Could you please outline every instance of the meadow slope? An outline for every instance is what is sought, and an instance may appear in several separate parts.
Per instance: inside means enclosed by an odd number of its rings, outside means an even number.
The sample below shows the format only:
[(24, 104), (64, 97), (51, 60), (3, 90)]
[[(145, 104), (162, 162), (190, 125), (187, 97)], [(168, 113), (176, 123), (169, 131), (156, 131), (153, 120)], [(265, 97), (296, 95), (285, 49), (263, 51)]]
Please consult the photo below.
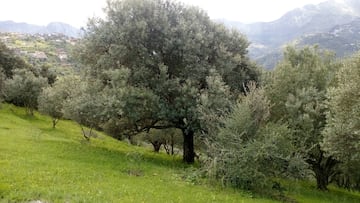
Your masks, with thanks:
[(99, 132), (97, 138), (92, 138), (90, 142), (84, 141), (79, 126), (71, 121), (60, 121), (56, 129), (51, 129), (51, 119), (36, 113), (34, 117), (26, 116), (24, 109), (4, 104), (0, 110), (0, 202), (28, 202), (34, 200), (40, 200), (44, 202), (260, 202), (272, 202), (271, 200), (255, 199), (248, 194), (228, 189), (224, 189), (202, 185), (196, 185), (185, 176), (185, 171), (190, 170), (189, 166), (182, 164), (179, 157), (172, 157), (165, 154), (155, 154), (149, 149), (132, 146), (124, 142), (117, 141)]
[[(97, 131), (98, 138), (92, 138), (90, 142), (84, 141), (79, 126), (74, 122), (61, 120), (56, 129), (51, 129), (51, 118), (36, 113), (34, 117), (27, 116), (24, 109), (3, 103), (0, 109), (0, 202), (30, 202), (36, 200), (44, 202), (187, 202), (244, 202), (249, 203), (256, 202), (267, 203), (275, 200), (256, 198), (249, 193), (231, 189), (225, 189), (218, 186), (211, 186), (205, 183), (195, 184), (191, 177), (186, 175), (189, 171), (193, 171), (192, 167), (182, 164), (180, 158), (166, 155), (153, 153), (150, 149), (132, 146), (124, 142), (120, 142)], [(295, 183), (285, 182), (287, 186), (286, 194), (293, 200), (300, 202), (360, 202), (360, 194), (331, 187), (330, 192), (320, 192), (315, 190), (313, 184), (305, 182), (299, 182)]]

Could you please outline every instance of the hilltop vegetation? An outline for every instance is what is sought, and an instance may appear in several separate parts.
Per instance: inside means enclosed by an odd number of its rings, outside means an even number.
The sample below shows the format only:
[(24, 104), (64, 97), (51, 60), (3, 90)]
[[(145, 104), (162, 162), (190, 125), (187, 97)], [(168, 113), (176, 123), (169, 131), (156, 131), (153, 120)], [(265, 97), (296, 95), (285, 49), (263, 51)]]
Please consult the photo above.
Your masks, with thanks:
[(28, 63), (36, 67), (46, 66), (54, 72), (61, 75), (66, 74), (72, 74), (76, 66), (74, 59), (72, 56), (72, 51), (75, 45), (78, 41), (78, 39), (69, 37), (59, 34), (36, 34), (32, 35), (28, 34), (12, 33), (0, 33), (0, 41), (6, 45), (14, 54), (24, 59)]

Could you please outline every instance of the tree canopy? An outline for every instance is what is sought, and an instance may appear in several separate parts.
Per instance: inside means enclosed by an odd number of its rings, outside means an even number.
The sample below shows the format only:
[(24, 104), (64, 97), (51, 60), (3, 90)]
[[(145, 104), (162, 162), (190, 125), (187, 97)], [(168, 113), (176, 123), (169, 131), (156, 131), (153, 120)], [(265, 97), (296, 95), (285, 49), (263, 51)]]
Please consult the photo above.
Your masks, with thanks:
[(335, 71), (338, 66), (332, 54), (327, 52), (323, 52), (316, 47), (307, 47), (300, 49), (296, 49), (293, 47), (288, 47), (284, 54), (284, 59), (276, 68), (272, 74), (270, 81), (266, 86), (269, 98), (273, 104), (271, 110), (271, 120), (274, 122), (286, 122), (292, 131), (293, 137), (293, 142), (297, 149), (297, 153), (299, 153), (310, 166), (310, 168), (314, 173), (319, 189), (326, 189), (327, 185), (336, 172), (334, 167), (337, 163), (334, 157), (326, 155), (320, 144), (323, 139), (322, 132), (326, 122), (326, 113), (328, 110), (326, 106), (327, 101), (326, 94), (328, 89), (334, 82)]
[(329, 100), (328, 105), (329, 110), (327, 114), (327, 122), (323, 132), (324, 138), (322, 145), (329, 155), (335, 156), (338, 160), (342, 162), (342, 171), (345, 175), (343, 186), (351, 188), (360, 188), (360, 134), (359, 130), (360, 124), (360, 95), (359, 91), (360, 71), (359, 67), (360, 61), (359, 55), (358, 54), (344, 61), (336, 76), (336, 86), (329, 89), (327, 96)]
[(4, 85), (4, 89), (5, 101), (12, 103), (16, 105), (23, 106), (27, 108), (29, 114), (31, 115), (33, 114), (33, 110), (37, 109), (38, 103), (38, 97), (42, 91), (43, 88), (47, 86), (47, 79), (40, 77), (36, 77), (31, 71), (24, 69), (16, 69), (13, 74), (13, 78), (5, 80)]
[[(222, 25), (212, 22), (205, 12), (195, 7), (187, 6), (177, 2), (165, 0), (125, 0), (121, 1), (108, 1), (106, 11), (107, 18), (104, 20), (95, 18), (89, 21), (85, 36), (79, 48), (79, 56), (83, 64), (91, 67), (91, 75), (102, 80), (105, 84), (108, 79), (103, 73), (107, 70), (120, 69), (129, 69), (129, 74), (126, 82), (129, 87), (133, 87), (140, 91), (136, 96), (125, 98), (139, 101), (125, 108), (130, 114), (123, 114), (122, 119), (133, 117), (131, 125), (143, 130), (153, 128), (161, 129), (168, 128), (177, 128), (182, 130), (184, 139), (184, 161), (189, 163), (194, 162), (193, 135), (200, 130), (198, 107), (199, 103), (199, 95), (201, 91), (208, 88), (206, 79), (212, 70), (216, 72), (230, 88), (234, 97), (243, 91), (243, 85), (252, 80), (258, 80), (258, 71), (255, 65), (251, 63), (246, 55), (248, 43), (244, 36), (237, 31), (227, 29)], [(146, 103), (146, 114), (143, 108)]]
[(0, 72), (3, 72), (7, 78), (11, 78), (13, 76), (15, 68), (16, 69), (30, 68), (30, 65), (27, 63), (21, 58), (15, 55), (13, 51), (8, 48), (4, 43), (0, 42)]

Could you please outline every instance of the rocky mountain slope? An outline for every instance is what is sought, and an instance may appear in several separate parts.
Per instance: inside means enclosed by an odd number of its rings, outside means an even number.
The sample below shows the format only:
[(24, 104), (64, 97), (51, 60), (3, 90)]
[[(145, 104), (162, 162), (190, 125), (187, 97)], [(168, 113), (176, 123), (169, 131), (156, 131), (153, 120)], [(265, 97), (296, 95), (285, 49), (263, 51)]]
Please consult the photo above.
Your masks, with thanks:
[(296, 40), (294, 44), (301, 46), (311, 44), (318, 44), (322, 48), (332, 50), (335, 52), (338, 57), (345, 57), (350, 55), (360, 50), (360, 18), (358, 18), (353, 21), (349, 23), (344, 24), (335, 26), (327, 32), (321, 33), (311, 34), (303, 36), (300, 39)]
[(246, 35), (251, 43), (249, 48), (250, 56), (266, 68), (273, 68), (280, 59), (283, 46), (287, 44), (304, 45), (318, 44), (322, 48), (334, 50), (339, 57), (353, 53), (359, 49), (357, 38), (359, 38), (357, 30), (360, 30), (360, 1), (356, 0), (330, 0), (316, 5), (308, 5), (291, 11), (287, 13), (279, 19), (271, 22), (264, 22), (249, 24), (244, 24), (237, 22), (223, 21), (226, 25), (237, 28)]

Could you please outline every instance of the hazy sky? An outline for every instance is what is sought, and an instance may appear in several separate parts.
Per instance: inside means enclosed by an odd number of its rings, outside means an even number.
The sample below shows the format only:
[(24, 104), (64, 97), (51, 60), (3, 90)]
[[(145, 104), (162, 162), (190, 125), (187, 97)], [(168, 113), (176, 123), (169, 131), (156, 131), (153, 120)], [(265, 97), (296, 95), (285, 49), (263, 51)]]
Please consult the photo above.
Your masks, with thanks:
[[(77, 27), (85, 26), (88, 18), (94, 16), (101, 16), (102, 12), (102, 8), (106, 5), (106, 0), (0, 0), (0, 21), (7, 20), (12, 20), (18, 22), (26, 22), (41, 25), (45, 25), (53, 21), (59, 21), (71, 24)], [(247, 23), (261, 21), (270, 21), (275, 20), (288, 11), (307, 4), (317, 4), (326, 0), (178, 0), (186, 3), (198, 6), (206, 10), (211, 18), (216, 19), (225, 19), (234, 20)]]

